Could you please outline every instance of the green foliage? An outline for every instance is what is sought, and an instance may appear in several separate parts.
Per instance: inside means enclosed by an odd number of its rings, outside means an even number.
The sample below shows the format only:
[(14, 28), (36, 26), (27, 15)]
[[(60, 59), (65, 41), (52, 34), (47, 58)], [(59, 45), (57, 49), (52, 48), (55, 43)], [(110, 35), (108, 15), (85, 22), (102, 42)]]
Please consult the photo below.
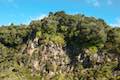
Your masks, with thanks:
[(98, 50), (96, 46), (92, 46), (88, 48), (89, 52), (90, 55), (95, 54), (99, 51)]
[(23, 26), (19, 27), (19, 26), (14, 27), (10, 26), (12, 27), (2, 27), (0, 30), (0, 42), (5, 45), (11, 47), (16, 47), (16, 46), (21, 44), (27, 41), (27, 37), (29, 33), (30, 30), (26, 27), (21, 27)]
[(106, 49), (111, 52), (118, 53), (119, 55), (120, 51), (120, 28), (114, 28), (110, 30), (109, 30), (108, 34), (107, 41), (105, 44)]
[(65, 44), (64, 37), (61, 35), (54, 35), (52, 36), (51, 37), (51, 41), (55, 42), (53, 43), (64, 45)]
[(96, 23), (92, 23), (86, 24), (87, 23), (82, 23), (80, 27), (80, 35), (79, 33), (80, 39), (80, 43), (87, 43), (86, 46), (89, 45), (87, 46), (91, 45), (95, 45), (94, 46), (101, 43), (105, 43), (106, 39), (106, 35), (104, 29), (104, 28), (99, 27)]
[(36, 32), (36, 37), (40, 38), (42, 35), (41, 31), (37, 31), (39, 32)]
[[(54, 72), (55, 72), (54, 77), (51, 78), (51, 80), (115, 80), (120, 79), (120, 77), (118, 76), (114, 76), (113, 73), (115, 72), (114, 68), (118, 65), (120, 64), (119, 60), (115, 59), (117, 58), (111, 57), (111, 53), (115, 56), (120, 56), (120, 28), (113, 28), (106, 24), (104, 20), (100, 19), (96, 19), (95, 17), (87, 17), (84, 15), (79, 14), (75, 15), (71, 15), (67, 14), (63, 11), (61, 11), (54, 13), (50, 12), (49, 16), (41, 20), (36, 20), (31, 22), (30, 25), (16, 25), (12, 24), (8, 26), (4, 26), (0, 27), (0, 80), (43, 80), (49, 72), (45, 71), (45, 73), (42, 73), (42, 71), (38, 71), (34, 70), (32, 62), (33, 59), (37, 59), (39, 60), (43, 54), (41, 54), (40, 48), (37, 46), (39, 45), (42, 47), (52, 42), (53, 44), (58, 45), (63, 48), (70, 59), (71, 62), (64, 67), (69, 69), (73, 66), (73, 70), (68, 71), (63, 69), (64, 71), (65, 72), (61, 72), (57, 70), (56, 66), (60, 66), (63, 64), (57, 65), (52, 65), (49, 61), (45, 63), (41, 63), (42, 61), (38, 64), (44, 67), (45, 65), (41, 65), (43, 64), (50, 63), (46, 65), (46, 70), (47, 69), (50, 70)], [(83, 68), (83, 62), (87, 62), (84, 64), (89, 64), (90, 61), (93, 64), (91, 59), (90, 59), (93, 54), (99, 54), (96, 56), (98, 56), (104, 61), (102, 62), (98, 61), (94, 61), (97, 63), (90, 67), (85, 68), (84, 66)], [(32, 50), (34, 47), (35, 46), (34, 56), (30, 56), (26, 54), (28, 49)], [(33, 48), (29, 48), (29, 44), (31, 46), (29, 42), (33, 42)], [(83, 52), (86, 48), (88, 51), (88, 53)], [(105, 61), (109, 58), (112, 61)], [(60, 57), (54, 55), (56, 59), (57, 58)], [(47, 48), (46, 51), (45, 55), (47, 55)], [(53, 55), (52, 52), (51, 55)], [(80, 55), (82, 56), (77, 56)], [(59, 59), (58, 62), (59, 64)], [(114, 63), (116, 64), (111, 64)]]

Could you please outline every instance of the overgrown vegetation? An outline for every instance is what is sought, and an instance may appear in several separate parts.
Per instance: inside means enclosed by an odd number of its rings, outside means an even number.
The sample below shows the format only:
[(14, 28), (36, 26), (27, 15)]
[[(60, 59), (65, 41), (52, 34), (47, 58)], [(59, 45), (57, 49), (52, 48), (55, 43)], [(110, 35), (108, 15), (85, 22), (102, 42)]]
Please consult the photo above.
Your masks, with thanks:
[[(46, 75), (47, 73), (44, 74), (39, 71), (39, 68), (37, 71), (31, 68), (32, 64), (31, 62), (33, 57), (34, 58), (38, 60), (40, 60), (36, 58), (41, 55), (36, 53), (40, 53), (40, 51), (36, 52), (34, 50), (34, 56), (30, 57), (32, 56), (27, 55), (27, 51), (30, 41), (33, 42), (34, 40), (34, 47), (38, 49), (48, 44), (50, 45), (51, 42), (61, 47), (62, 45), (62, 48), (66, 53), (69, 57), (71, 61), (69, 65), (74, 67), (72, 71), (68, 72), (64, 71), (64, 73), (57, 72), (57, 69), (52, 71), (56, 71), (55, 75), (51, 78), (49, 79), (52, 80), (120, 80), (120, 28), (118, 27), (112, 27), (106, 24), (104, 20), (100, 19), (96, 19), (95, 17), (87, 17), (82, 14), (71, 15), (67, 14), (63, 11), (61, 11), (54, 13), (50, 12), (48, 16), (41, 20), (32, 21), (29, 25), (16, 25), (12, 24), (8, 26), (1, 26), (0, 29), (0, 80), (49, 80)], [(55, 65), (53, 65), (52, 68), (55, 69)], [(37, 40), (35, 43), (35, 39)], [(40, 61), (39, 64), (41, 64)]]

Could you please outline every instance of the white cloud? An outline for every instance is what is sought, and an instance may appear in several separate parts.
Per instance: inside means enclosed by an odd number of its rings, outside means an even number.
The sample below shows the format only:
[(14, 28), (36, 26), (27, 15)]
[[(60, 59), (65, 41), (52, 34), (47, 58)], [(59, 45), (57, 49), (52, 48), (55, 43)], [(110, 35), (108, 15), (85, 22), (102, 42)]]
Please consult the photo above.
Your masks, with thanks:
[(120, 18), (117, 18), (115, 22), (111, 24), (110, 25), (114, 27), (120, 27)]
[(99, 7), (100, 5), (101, 4), (97, 1), (96, 1), (92, 4), (96, 7)]
[(47, 16), (46, 14), (41, 14), (40, 16), (34, 17), (30, 16), (30, 20), (40, 20)]
[(32, 17), (34, 16), (30, 16), (28, 20), (26, 20), (25, 24), (29, 24), (32, 20), (40, 20), (48, 16), (47, 14), (40, 14), (42, 15), (35, 17), (36, 16)]
[(97, 0), (86, 0), (87, 3), (95, 7), (99, 7), (100, 6), (100, 2)]
[(113, 3), (112, 0), (107, 0), (107, 4), (110, 5), (114, 4)]
[(35, 18), (39, 20), (40, 20), (47, 16), (46, 14), (43, 14), (37, 17)]
[[(104, 2), (103, 2), (99, 0), (85, 0), (87, 4), (88, 4), (94, 7), (99, 7), (104, 5)], [(111, 0), (105, 0), (105, 4), (108, 5), (112, 5), (113, 3), (113, 1)]]

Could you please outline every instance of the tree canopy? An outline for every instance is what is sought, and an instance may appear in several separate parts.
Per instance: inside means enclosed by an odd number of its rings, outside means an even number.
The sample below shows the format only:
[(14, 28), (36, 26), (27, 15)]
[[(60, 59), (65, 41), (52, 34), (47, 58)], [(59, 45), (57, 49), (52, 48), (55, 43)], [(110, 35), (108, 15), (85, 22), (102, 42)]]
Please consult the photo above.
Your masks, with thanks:
[[(50, 12), (48, 16), (48, 17), (43, 18), (45, 19), (30, 21), (32, 22), (28, 25), (16, 25), (12, 23), (11, 25), (7, 26), (1, 26), (0, 29), (0, 80), (10, 80), (12, 79), (17, 80), (21, 80), (21, 78), (27, 80), (43, 80), (43, 76), (44, 76), (39, 70), (39, 68), (35, 73), (33, 68), (31, 71), (32, 66), (34, 66), (30, 63), (35, 57), (35, 60), (39, 60), (42, 54), (43, 53), (39, 50), (45, 50), (46, 48), (46, 54), (43, 54), (46, 55), (49, 51), (49, 46), (53, 44), (57, 46), (55, 47), (53, 45), (53, 48), (59, 51), (56, 47), (62, 48), (66, 53), (70, 59), (70, 63), (65, 65), (69, 65), (70, 67), (74, 66), (74, 70), (73, 71), (66, 74), (59, 73), (59, 69), (58, 68), (58, 73), (55, 73), (54, 77), (51, 78), (51, 80), (118, 80), (120, 79), (120, 75), (112, 75), (117, 71), (115, 70), (119, 71), (120, 67), (120, 36), (120, 28), (118, 27), (112, 27), (107, 24), (103, 19), (98, 19), (94, 17), (88, 17), (82, 14), (76, 14), (74, 15), (68, 14), (63, 11), (59, 11), (54, 13)], [(49, 68), (47, 67), (50, 67), (50, 69), (55, 67), (55, 65), (52, 65), (49, 61), (45, 63), (44, 62), (44, 67), (46, 67), (46, 72), (45, 74), (49, 73)], [(34, 48), (33, 52), (35, 56), (28, 56), (26, 53), (32, 49)], [(42, 65), (41, 61), (39, 61), (39, 65)], [(79, 60), (78, 58), (81, 54), (81, 58)], [(37, 67), (38, 62), (35, 62)], [(20, 76), (24, 74), (24, 77)], [(52, 55), (54, 53), (51, 53), (51, 57)], [(96, 56), (97, 54), (97, 58), (96, 60)], [(32, 47), (28, 47), (31, 46), (32, 44)], [(56, 65), (59, 66), (61, 65)]]

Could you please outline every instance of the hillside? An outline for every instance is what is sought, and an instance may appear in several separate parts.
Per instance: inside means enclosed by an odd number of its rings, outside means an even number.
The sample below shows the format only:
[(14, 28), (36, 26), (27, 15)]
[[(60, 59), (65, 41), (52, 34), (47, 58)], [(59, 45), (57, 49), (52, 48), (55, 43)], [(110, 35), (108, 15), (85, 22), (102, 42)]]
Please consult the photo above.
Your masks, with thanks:
[(114, 27), (114, 28), (106, 24), (106, 22), (102, 19), (98, 19), (94, 17), (88, 17), (82, 14), (78, 14), (74, 15), (67, 14), (63, 11), (61, 11), (54, 13), (50, 12), (48, 16), (41, 20), (37, 20), (33, 21), (28, 25), (16, 25), (12, 24), (8, 26), (1, 26), (0, 29), (0, 80), (120, 80), (120, 28), (118, 27)]

